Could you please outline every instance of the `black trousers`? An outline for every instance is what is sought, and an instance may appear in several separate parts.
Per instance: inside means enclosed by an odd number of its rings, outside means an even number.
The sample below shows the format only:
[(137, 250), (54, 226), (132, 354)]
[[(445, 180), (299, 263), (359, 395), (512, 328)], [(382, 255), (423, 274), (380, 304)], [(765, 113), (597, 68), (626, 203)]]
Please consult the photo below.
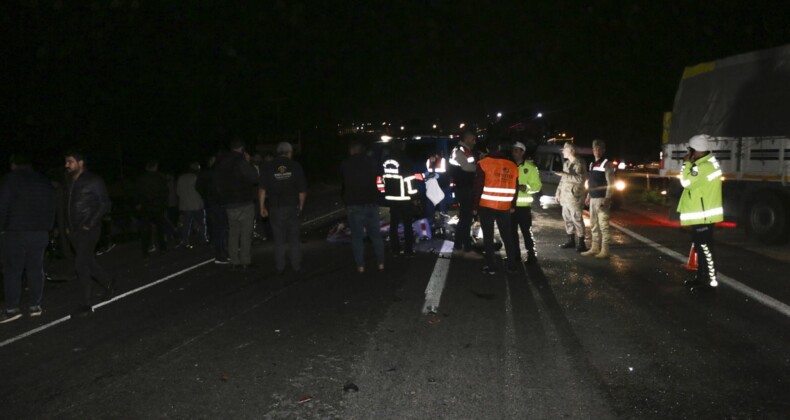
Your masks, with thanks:
[(697, 273), (697, 279), (704, 282), (706, 281), (712, 283), (711, 285), (716, 285), (716, 272), (714, 262), (714, 256), (713, 249), (714, 241), (713, 236), (714, 224), (702, 224), (700, 225), (691, 225), (691, 238), (697, 257), (698, 266)]
[(26, 277), (31, 296), (30, 306), (40, 305), (43, 293), (44, 282), (43, 267), (44, 253), (49, 241), (48, 231), (7, 231), (0, 237), (2, 253), (2, 262), (6, 310), (14, 310), (19, 308), (22, 286), (22, 276)]
[(143, 254), (147, 254), (149, 251), (152, 239), (152, 234), (156, 235), (155, 239), (161, 251), (166, 249), (165, 233), (168, 222), (166, 218), (165, 210), (147, 210), (143, 209), (140, 214), (142, 224), (140, 229), (141, 241), (141, 246)]
[(504, 244), (509, 265), (514, 266), (521, 261), (517, 250), (512, 233), (511, 220), (512, 216), (508, 210), (501, 211), (483, 207), (478, 208), (478, 214), (480, 218), (480, 224), (483, 236), (486, 264), (490, 267), (495, 267), (494, 248), (494, 223), (496, 222), (501, 237)]
[(471, 251), (472, 247), (471, 238), (471, 228), (473, 217), (472, 203), (473, 201), (471, 187), (467, 188), (456, 188), (455, 194), (459, 209), (459, 219), (455, 231), (455, 235), (454, 250)]
[(534, 255), (536, 254), (535, 250), (534, 237), (532, 233), (532, 214), (530, 205), (523, 207), (516, 207), (515, 211), (512, 215), (512, 224), (511, 228), (517, 255), (520, 255), (520, 244), (518, 235), (520, 230), (523, 237), (526, 249), (529, 253)]
[(75, 268), (82, 290), (82, 304), (87, 305), (91, 305), (91, 292), (92, 282), (95, 281), (104, 288), (108, 286), (112, 278), (112, 276), (98, 264), (95, 258), (95, 248), (100, 236), (100, 228), (96, 227), (86, 231), (81, 229), (71, 232), (70, 236), (70, 240), (75, 253)]
[(402, 223), (404, 228), (405, 252), (409, 253), (413, 252), (414, 237), (413, 226), (414, 219), (413, 214), (413, 207), (410, 201), (396, 202), (389, 201), (390, 211), (390, 225), (389, 230), (391, 251), (394, 253), (399, 253), (401, 249), (400, 241), (398, 231), (398, 225)]

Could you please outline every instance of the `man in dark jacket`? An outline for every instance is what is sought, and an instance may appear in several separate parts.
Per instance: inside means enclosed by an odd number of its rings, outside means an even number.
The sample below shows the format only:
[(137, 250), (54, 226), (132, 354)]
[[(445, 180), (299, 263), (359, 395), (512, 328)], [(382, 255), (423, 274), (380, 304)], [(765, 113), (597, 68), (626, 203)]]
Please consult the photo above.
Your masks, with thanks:
[(227, 214), (229, 228), (228, 241), (228, 248), (231, 266), (235, 269), (246, 269), (251, 263), (251, 248), (253, 225), (255, 214), (254, 201), (258, 179), (257, 171), (250, 163), (250, 156), (246, 153), (244, 143), (239, 140), (234, 140), (230, 146), (231, 150), (219, 159), (214, 180), (219, 194), (220, 202)]
[(98, 264), (95, 258), (94, 250), (99, 238), (102, 218), (110, 210), (111, 204), (105, 184), (102, 178), (86, 169), (84, 155), (79, 152), (70, 152), (65, 155), (65, 166), (67, 173), (67, 217), (69, 237), (75, 252), (75, 267), (82, 289), (82, 302), (75, 315), (82, 316), (92, 313), (91, 298), (91, 288), (93, 279), (105, 289), (104, 299), (109, 298), (113, 294), (114, 278)]
[(278, 273), (282, 273), (285, 269), (286, 263), (286, 251), (289, 255), (292, 269), (298, 273), (301, 269), (302, 255), (300, 237), (300, 217), (306, 197), (306, 183), (304, 173), (300, 164), (292, 159), (293, 153), (292, 145), (287, 142), (280, 142), (277, 147), (277, 157), (262, 168), (259, 186), (259, 208), (261, 217), (270, 217), (274, 239), (275, 257), (275, 267)]
[(28, 159), (21, 155), (14, 155), (11, 159), (11, 170), (0, 188), (0, 231), (5, 298), (6, 307), (0, 314), (0, 323), (10, 322), (19, 318), (22, 314), (19, 307), (22, 275), (25, 274), (31, 295), (29, 310), (29, 316), (37, 316), (42, 314), (41, 303), (44, 283), (43, 266), (44, 253), (48, 243), (48, 231), (54, 224), (56, 209), (55, 190), (47, 178), (33, 170)]
[(198, 176), (196, 183), (196, 189), (204, 201), (206, 207), (208, 219), (208, 226), (210, 233), (210, 238), (214, 251), (215, 257), (214, 264), (229, 264), (227, 247), (228, 231), (228, 225), (227, 214), (220, 202), (219, 194), (215, 180), (216, 176), (216, 156), (211, 156), (206, 163), (206, 170), (201, 171)]
[(137, 197), (137, 208), (142, 225), (140, 229), (142, 254), (147, 256), (151, 250), (152, 235), (156, 235), (156, 241), (160, 251), (164, 251), (166, 247), (165, 235), (166, 225), (166, 214), (168, 203), (169, 190), (166, 177), (158, 171), (158, 162), (150, 161), (146, 164), (145, 173), (138, 178), (136, 187)]

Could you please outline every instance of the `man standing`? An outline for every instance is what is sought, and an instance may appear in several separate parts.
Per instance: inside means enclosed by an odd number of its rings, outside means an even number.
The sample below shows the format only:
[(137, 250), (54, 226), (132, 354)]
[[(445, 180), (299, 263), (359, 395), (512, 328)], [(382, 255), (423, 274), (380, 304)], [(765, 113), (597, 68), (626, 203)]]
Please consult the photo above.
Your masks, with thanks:
[(694, 280), (683, 282), (694, 293), (709, 291), (718, 286), (714, 264), (713, 245), (713, 233), (714, 223), (724, 221), (724, 212), (722, 204), (722, 174), (719, 163), (710, 151), (712, 146), (712, 138), (706, 135), (696, 135), (690, 139), (689, 152), (684, 159), (684, 163), (681, 169), (680, 178), (681, 185), (684, 189), (677, 208), (682, 226), (690, 226), (692, 242), (698, 257), (698, 269)]
[(584, 197), (584, 181), (587, 175), (584, 161), (576, 156), (576, 150), (574, 145), (569, 142), (563, 146), (562, 151), (565, 160), (562, 172), (555, 172), (561, 179), (556, 190), (556, 199), (562, 207), (562, 214), (568, 237), (567, 242), (561, 244), (560, 248), (569, 249), (575, 246), (578, 252), (586, 251), (584, 239), (585, 233), (582, 210), (582, 201)]
[(390, 210), (390, 221), (389, 232), (391, 252), (395, 256), (401, 255), (401, 248), (398, 229), (399, 224), (403, 223), (405, 248), (403, 255), (407, 257), (414, 256), (413, 246), (414, 240), (413, 223), (414, 219), (413, 215), (414, 211), (412, 200), (418, 192), (415, 185), (416, 178), (413, 169), (413, 165), (403, 152), (406, 142), (398, 141), (392, 145), (391, 154), (384, 159), (383, 166), (383, 173), (382, 178), (384, 185), (385, 200)]
[(137, 181), (137, 194), (138, 202), (137, 206), (142, 224), (140, 231), (142, 254), (147, 257), (152, 249), (152, 236), (156, 236), (156, 242), (160, 251), (166, 250), (167, 244), (165, 240), (165, 234), (168, 222), (166, 218), (168, 203), (169, 190), (166, 177), (158, 171), (158, 161), (152, 160), (146, 164), (145, 171)]
[(196, 225), (200, 237), (198, 242), (203, 243), (207, 242), (206, 231), (204, 205), (203, 199), (197, 191), (196, 186), (197, 178), (200, 171), (200, 164), (197, 162), (192, 162), (188, 171), (180, 176), (177, 181), (176, 190), (178, 198), (179, 208), (182, 216), (183, 228), (181, 246), (191, 249), (190, 238), (193, 224)]
[(226, 211), (229, 228), (228, 240), (231, 268), (245, 270), (251, 265), (251, 248), (253, 224), (255, 215), (254, 203), (255, 190), (258, 179), (257, 172), (250, 162), (250, 156), (246, 153), (244, 142), (235, 139), (230, 145), (230, 151), (221, 157), (217, 165), (215, 181), (221, 204)]
[(487, 274), (495, 274), (496, 270), (494, 254), (494, 224), (495, 220), (506, 251), (508, 262), (507, 270), (512, 273), (518, 269), (517, 264), (520, 260), (512, 233), (511, 220), (517, 189), (518, 174), (516, 165), (500, 152), (500, 144), (493, 139), (488, 141), (488, 155), (480, 160), (474, 182), (474, 190), (473, 213), (479, 215), (481, 228), (483, 235), (486, 264), (480, 271)]
[(524, 144), (520, 142), (516, 142), (513, 146), (512, 153), (518, 172), (518, 179), (515, 211), (512, 216), (512, 229), (514, 244), (517, 250), (516, 254), (520, 256), (520, 247), (518, 233), (520, 228), (527, 251), (527, 264), (533, 264), (537, 263), (537, 258), (534, 238), (532, 230), (532, 214), (531, 210), (534, 199), (534, 195), (541, 191), (542, 185), (537, 167), (530, 159), (526, 159), (526, 148)]
[(371, 239), (379, 271), (383, 270), (385, 261), (384, 243), (380, 231), (379, 194), (376, 184), (376, 179), (378, 172), (376, 162), (364, 154), (362, 143), (355, 139), (349, 145), (350, 156), (343, 161), (340, 168), (342, 195), (346, 207), (351, 233), (352, 252), (358, 273), (365, 272), (364, 249), (364, 238), (366, 234)]
[(43, 263), (44, 253), (49, 241), (48, 231), (53, 227), (56, 214), (56, 196), (55, 189), (47, 178), (33, 170), (26, 156), (13, 155), (10, 161), (11, 170), (0, 188), (0, 237), (2, 252), (3, 275), (6, 307), (0, 314), (0, 324), (18, 319), (22, 314), (19, 307), (21, 292), (22, 274), (26, 276), (31, 298), (29, 309), (29, 316), (38, 316), (42, 314), (41, 304), (44, 282)]
[(470, 233), (473, 216), (472, 210), (473, 206), (473, 194), (472, 189), (477, 169), (473, 150), (477, 139), (475, 133), (466, 130), (462, 135), (461, 140), (453, 150), (449, 162), (451, 166), (451, 175), (455, 184), (455, 197), (459, 207), (459, 219), (455, 231), (455, 238), (453, 255), (476, 260), (482, 259), (481, 255), (472, 250)]
[(82, 301), (75, 315), (84, 316), (92, 312), (91, 299), (91, 284), (94, 280), (105, 289), (104, 299), (110, 297), (114, 290), (114, 278), (100, 266), (95, 259), (94, 250), (99, 238), (102, 217), (109, 211), (111, 205), (104, 181), (99, 177), (86, 169), (84, 155), (79, 152), (70, 152), (65, 155), (65, 167), (67, 171), (67, 216), (69, 237), (75, 252), (75, 267), (82, 289)]
[(605, 142), (596, 138), (592, 145), (595, 162), (590, 163), (588, 175), (588, 193), (584, 203), (589, 206), (589, 211), (591, 228), (592, 246), (588, 251), (580, 253), (583, 256), (592, 256), (603, 259), (609, 258), (609, 243), (610, 239), (609, 226), (609, 215), (613, 191), (614, 177), (613, 165), (605, 157)]
[(297, 273), (301, 272), (302, 255), (300, 237), (300, 217), (303, 209), (306, 196), (306, 183), (304, 173), (300, 164), (292, 159), (293, 153), (292, 145), (287, 142), (282, 142), (277, 145), (276, 152), (278, 156), (263, 167), (259, 184), (259, 207), (261, 217), (270, 217), (274, 239), (275, 257), (275, 267), (279, 275), (284, 272), (286, 265), (286, 253), (288, 252), (292, 269)]
[(214, 264), (229, 264), (227, 245), (228, 237), (228, 223), (227, 214), (225, 210), (221, 205), (216, 182), (216, 157), (212, 156), (207, 159), (206, 170), (201, 171), (197, 177), (196, 188), (204, 202), (208, 215), (208, 221), (210, 229), (210, 238), (214, 252), (215, 257)]

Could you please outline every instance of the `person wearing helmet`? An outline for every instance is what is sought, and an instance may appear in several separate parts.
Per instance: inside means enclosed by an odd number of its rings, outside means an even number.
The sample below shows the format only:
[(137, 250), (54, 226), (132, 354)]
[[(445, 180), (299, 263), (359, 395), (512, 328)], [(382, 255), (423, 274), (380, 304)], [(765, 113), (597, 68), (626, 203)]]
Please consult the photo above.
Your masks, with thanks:
[(718, 285), (714, 263), (713, 244), (713, 232), (714, 224), (724, 220), (724, 212), (722, 204), (722, 173), (719, 163), (711, 151), (713, 139), (709, 136), (704, 134), (695, 136), (690, 139), (688, 153), (684, 159), (680, 175), (680, 183), (684, 189), (678, 204), (677, 210), (680, 216), (681, 226), (689, 226), (691, 230), (691, 237), (693, 246), (698, 257), (698, 268), (694, 279), (683, 282), (694, 293), (709, 291), (713, 290)]
[(532, 215), (531, 210), (535, 195), (540, 192), (542, 185), (538, 169), (531, 159), (527, 159), (526, 146), (520, 142), (515, 142), (512, 148), (512, 155), (518, 170), (518, 179), (515, 210), (512, 214), (512, 220), (511, 227), (517, 252), (520, 256), (520, 247), (518, 237), (518, 232), (520, 228), (524, 241), (527, 252), (526, 264), (537, 264), (537, 256), (535, 246), (534, 236), (532, 230)]

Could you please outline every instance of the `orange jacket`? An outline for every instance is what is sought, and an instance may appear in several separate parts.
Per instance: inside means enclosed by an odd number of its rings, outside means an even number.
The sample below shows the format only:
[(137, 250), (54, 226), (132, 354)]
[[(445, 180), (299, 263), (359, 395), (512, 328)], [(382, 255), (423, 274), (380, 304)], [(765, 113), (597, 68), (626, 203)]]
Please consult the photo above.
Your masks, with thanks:
[(474, 207), (484, 207), (496, 210), (508, 210), (512, 208), (517, 191), (518, 168), (513, 162), (500, 153), (492, 153), (485, 158), (480, 160), (475, 182), (476, 187), (475, 196), (476, 198)]

